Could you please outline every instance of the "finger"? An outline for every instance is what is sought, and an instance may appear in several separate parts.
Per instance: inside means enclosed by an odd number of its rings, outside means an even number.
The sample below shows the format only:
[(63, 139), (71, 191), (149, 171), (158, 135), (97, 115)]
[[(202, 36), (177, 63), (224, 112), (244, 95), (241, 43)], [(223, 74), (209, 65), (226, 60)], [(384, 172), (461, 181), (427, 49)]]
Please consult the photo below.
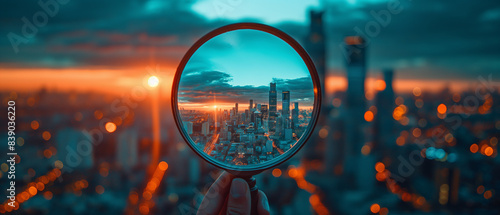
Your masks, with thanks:
[(217, 215), (222, 208), (230, 189), (231, 181), (234, 177), (234, 176), (224, 171), (218, 178), (211, 186), (205, 195), (198, 209), (197, 214), (200, 215)]
[(260, 191), (259, 189), (258, 198), (259, 198), (257, 207), (258, 215), (270, 215), (270, 209), (267, 197), (266, 196), (263, 191)]
[(251, 199), (250, 194), (249, 187), (246, 181), (240, 178), (236, 178), (232, 181), (227, 207), (227, 215), (249, 215), (251, 208)]

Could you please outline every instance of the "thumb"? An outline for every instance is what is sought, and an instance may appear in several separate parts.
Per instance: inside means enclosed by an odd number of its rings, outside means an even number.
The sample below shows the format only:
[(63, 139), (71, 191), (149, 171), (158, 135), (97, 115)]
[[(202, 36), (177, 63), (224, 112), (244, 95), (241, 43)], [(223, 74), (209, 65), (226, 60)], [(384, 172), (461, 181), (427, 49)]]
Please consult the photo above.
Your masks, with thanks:
[(249, 187), (246, 181), (240, 178), (234, 178), (231, 185), (230, 194), (228, 199), (227, 210), (227, 214), (230, 215), (235, 215), (233, 214), (242, 215), (249, 215), (251, 210), (251, 199), (249, 189)]

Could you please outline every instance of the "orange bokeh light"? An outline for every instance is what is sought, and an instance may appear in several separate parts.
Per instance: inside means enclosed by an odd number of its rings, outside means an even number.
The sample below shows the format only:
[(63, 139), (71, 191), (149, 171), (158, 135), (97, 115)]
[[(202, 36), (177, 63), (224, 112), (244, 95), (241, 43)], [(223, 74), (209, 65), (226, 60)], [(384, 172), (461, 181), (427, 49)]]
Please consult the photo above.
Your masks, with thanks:
[(378, 213), (380, 210), (380, 205), (375, 203), (376, 204), (372, 204), (370, 208), (370, 211), (373, 213)]
[(375, 166), (376, 171), (379, 172), (383, 172), (385, 169), (385, 165), (381, 162), (377, 162)]
[(447, 109), (446, 105), (442, 104), (440, 104), (437, 108), (438, 113), (443, 114), (445, 114), (447, 110)]
[(39, 124), (38, 121), (35, 120), (31, 122), (31, 127), (33, 130), (37, 130), (39, 128)]
[(386, 86), (386, 84), (384, 80), (377, 80), (376, 83), (376, 89), (377, 91), (381, 91), (385, 90)]
[(421, 129), (419, 128), (414, 128), (412, 132), (413, 136), (416, 137), (420, 137), (421, 135)]
[(272, 171), (272, 175), (275, 177), (280, 177), (282, 175), (282, 171), (279, 169), (277, 168)]
[(116, 124), (112, 122), (107, 122), (105, 125), (106, 132), (107, 131), (110, 133), (114, 133), (112, 132), (116, 131)]
[(95, 188), (96, 193), (101, 194), (103, 194), (105, 190), (103, 186), (99, 185)]
[(485, 148), (484, 153), (486, 156), (491, 156), (493, 153), (493, 148), (488, 146), (488, 147)]
[(42, 134), (43, 139), (47, 141), (50, 140), (51, 136), (50, 132), (46, 131), (45, 130)]
[(28, 190), (29, 194), (33, 196), (37, 194), (38, 191), (37, 190), (34, 186), (31, 186)]
[(486, 199), (490, 199), (492, 197), (492, 193), (489, 189), (488, 191), (484, 192), (484, 198)]
[(43, 197), (47, 200), (51, 200), (53, 196), (52, 192), (50, 191), (46, 191), (45, 193), (44, 191)]
[(374, 119), (374, 115), (372, 111), (366, 111), (364, 115), (364, 119), (368, 122), (370, 122)]
[(475, 143), (470, 146), (470, 151), (473, 153), (477, 153), (479, 148), (477, 144), (475, 144)]
[(161, 161), (158, 166), (158, 168), (162, 171), (166, 171), (168, 168), (168, 163), (164, 161)]

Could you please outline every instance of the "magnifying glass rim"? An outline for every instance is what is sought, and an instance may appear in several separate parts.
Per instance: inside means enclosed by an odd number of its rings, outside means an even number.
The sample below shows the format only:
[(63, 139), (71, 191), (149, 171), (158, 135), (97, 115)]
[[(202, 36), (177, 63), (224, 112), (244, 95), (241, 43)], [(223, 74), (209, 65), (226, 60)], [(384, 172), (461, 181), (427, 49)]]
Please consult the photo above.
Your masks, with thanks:
[[(181, 133), (181, 135), (189, 147), (209, 163), (217, 167), (236, 175), (254, 175), (263, 171), (279, 165), (294, 156), (305, 144), (313, 132), (317, 122), (321, 106), (321, 84), (316, 69), (312, 60), (303, 47), (293, 38), (279, 29), (267, 25), (256, 23), (234, 23), (218, 28), (206, 34), (193, 44), (183, 57), (177, 69), (173, 82), (171, 99), (172, 109), (176, 125)], [(278, 156), (272, 160), (257, 164), (242, 166), (230, 165), (216, 160), (211, 156), (205, 153), (196, 146), (181, 124), (181, 120), (178, 105), (178, 90), (181, 77), (186, 65), (194, 53), (204, 44), (211, 39), (219, 35), (236, 30), (256, 30), (268, 33), (281, 39), (293, 48), (300, 56), (306, 65), (313, 81), (314, 95), (314, 101), (312, 117), (307, 128), (301, 137), (294, 146), (284, 153), (285, 156)]]

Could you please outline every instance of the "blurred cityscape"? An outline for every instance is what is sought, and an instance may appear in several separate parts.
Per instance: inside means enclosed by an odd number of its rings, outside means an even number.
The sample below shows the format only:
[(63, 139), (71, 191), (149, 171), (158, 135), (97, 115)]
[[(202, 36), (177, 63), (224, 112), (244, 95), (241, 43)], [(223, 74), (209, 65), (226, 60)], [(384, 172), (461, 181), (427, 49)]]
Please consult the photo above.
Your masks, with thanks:
[[(395, 91), (393, 87), (398, 81), (398, 70), (390, 67), (378, 72), (371, 90), (366, 87), (371, 46), (363, 35), (344, 36), (340, 50), (327, 44), (323, 12), (312, 9), (309, 13), (309, 32), (300, 41), (314, 60), (323, 86), (329, 86), (327, 57), (335, 52), (340, 52), (344, 62), (344, 77), (347, 84), (346, 90), (324, 91), (323, 104), (318, 124), (311, 138), (298, 154), (283, 164), (256, 176), (258, 187), (266, 193), (273, 214), (281, 215), (296, 214), (499, 214), (500, 169), (498, 151), (500, 124), (499, 89), (490, 76), (481, 76), (459, 91), (445, 87), (438, 91), (426, 91), (424, 86), (415, 86), (409, 91)], [(9, 100), (16, 101), (16, 182), (17, 202), (15, 208), (2, 204), (0, 213), (18, 212), (24, 214), (195, 214), (204, 194), (220, 173), (218, 169), (206, 163), (191, 151), (181, 137), (173, 119), (169, 95), (171, 84), (148, 76), (148, 84), (122, 93), (121, 95), (42, 88), (35, 91), (6, 90), (0, 93), (2, 112), (5, 117)], [(236, 103), (233, 110), (216, 110), (222, 139), (227, 142), (239, 135), (240, 141), (249, 130), (262, 134), (261, 128), (273, 129), (276, 125), (267, 125), (259, 116), (277, 109), (271, 105), (255, 104), (250, 100), (249, 108), (240, 114)], [(215, 120), (213, 116), (194, 111), (182, 110), (182, 116), (190, 119), (184, 125), (189, 134), (195, 134), (204, 149)], [(301, 132), (286, 129), (303, 129), (310, 116), (310, 110), (299, 110), (297, 104), (287, 103), (293, 107), (291, 122), (275, 128), (280, 140), (289, 141)], [(0, 163), (0, 188), (5, 191), (10, 180), (6, 177), (9, 167), (6, 162), (7, 144), (0, 148), (3, 159)], [(4, 117), (0, 121), (0, 139), (7, 140), (7, 121)], [(274, 151), (282, 147), (272, 146), (266, 141), (261, 144), (260, 153)], [(243, 128), (236, 128), (229, 125), (241, 125), (238, 120), (245, 123)], [(276, 123), (283, 122), (277, 115)]]

